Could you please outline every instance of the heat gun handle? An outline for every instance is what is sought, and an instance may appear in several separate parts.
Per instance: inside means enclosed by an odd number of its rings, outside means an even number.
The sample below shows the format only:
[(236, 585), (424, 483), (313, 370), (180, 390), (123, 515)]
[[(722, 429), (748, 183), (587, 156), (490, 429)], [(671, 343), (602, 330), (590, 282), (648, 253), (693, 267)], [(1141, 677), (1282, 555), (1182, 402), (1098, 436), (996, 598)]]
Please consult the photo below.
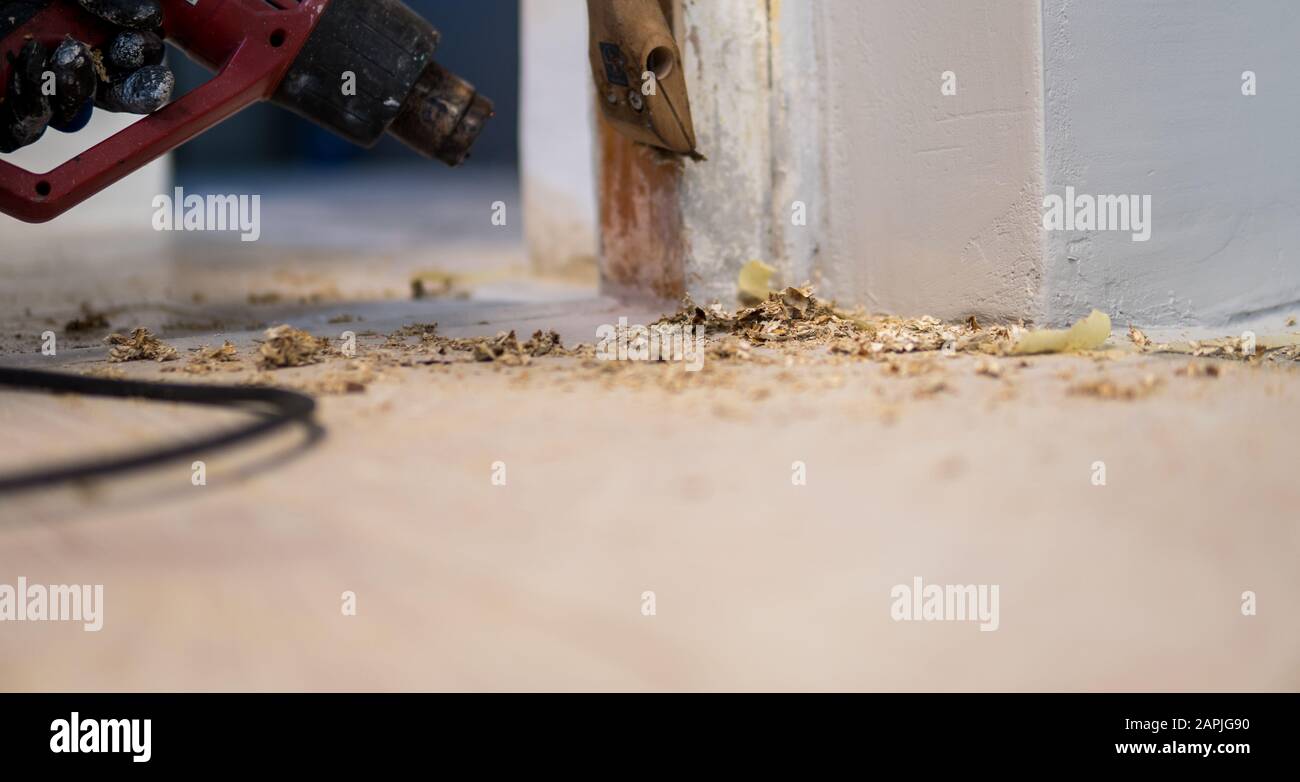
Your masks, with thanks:
[[(163, 0), (167, 37), (193, 57), (219, 70), (214, 78), (175, 101), (45, 174), (37, 174), (0, 160), (0, 211), (27, 222), (47, 222), (253, 103), (271, 96), (306, 42), (330, 0), (303, 0), (300, 5), (283, 1), (283, 9), (262, 0)], [(54, 5), (36, 15), (9, 37), (31, 35), (43, 41), (61, 39), (65, 34), (82, 35), (100, 44), (105, 40), (103, 28), (90, 26), (84, 13), (72, 3)]]

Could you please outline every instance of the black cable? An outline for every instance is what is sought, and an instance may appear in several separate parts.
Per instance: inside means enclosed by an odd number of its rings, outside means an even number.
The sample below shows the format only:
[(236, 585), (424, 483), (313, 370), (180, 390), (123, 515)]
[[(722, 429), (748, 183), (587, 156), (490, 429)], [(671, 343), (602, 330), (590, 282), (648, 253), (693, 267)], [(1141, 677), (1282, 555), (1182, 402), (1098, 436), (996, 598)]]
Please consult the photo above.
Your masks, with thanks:
[(311, 397), (289, 390), (262, 387), (177, 384), (100, 378), (41, 371), (0, 367), (0, 385), (14, 388), (101, 397), (146, 399), (248, 410), (262, 414), (246, 426), (209, 435), (200, 439), (114, 457), (84, 460), (63, 465), (0, 476), (0, 495), (138, 470), (198, 455), (208, 456), (214, 451), (268, 435), (277, 430), (299, 422), (314, 427), (313, 416), (317, 404)]

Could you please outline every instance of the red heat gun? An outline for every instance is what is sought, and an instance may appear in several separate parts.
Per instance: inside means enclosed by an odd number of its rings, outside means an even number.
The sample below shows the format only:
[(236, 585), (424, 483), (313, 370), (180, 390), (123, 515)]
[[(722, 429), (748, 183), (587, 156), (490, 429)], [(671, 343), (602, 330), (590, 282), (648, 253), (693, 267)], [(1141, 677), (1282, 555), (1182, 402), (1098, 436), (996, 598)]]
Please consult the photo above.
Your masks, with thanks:
[[(440, 35), (429, 23), (397, 0), (162, 0), (165, 39), (217, 74), (208, 82), (47, 173), (36, 174), (0, 160), (0, 211), (27, 222), (44, 223), (259, 100), (270, 100), (364, 147), (372, 146), (387, 131), (421, 154), (454, 165), (461, 163), (492, 113), (492, 102), (476, 93), (473, 87), (432, 60)], [(0, 91), (9, 81), (12, 56), (29, 38), (53, 48), (68, 35), (98, 50), (120, 31), (69, 0), (55, 0), (0, 41)]]

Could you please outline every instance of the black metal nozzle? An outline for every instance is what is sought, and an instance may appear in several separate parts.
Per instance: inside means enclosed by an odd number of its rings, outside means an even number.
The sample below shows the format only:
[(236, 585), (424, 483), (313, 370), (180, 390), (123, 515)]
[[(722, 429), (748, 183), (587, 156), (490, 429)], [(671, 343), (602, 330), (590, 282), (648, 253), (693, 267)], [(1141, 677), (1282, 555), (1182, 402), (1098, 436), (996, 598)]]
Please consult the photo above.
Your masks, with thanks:
[(426, 156), (455, 167), (463, 162), (487, 121), (495, 114), (492, 101), (478, 94), (472, 85), (435, 63), (431, 63), (414, 86), (388, 131), (409, 147)]

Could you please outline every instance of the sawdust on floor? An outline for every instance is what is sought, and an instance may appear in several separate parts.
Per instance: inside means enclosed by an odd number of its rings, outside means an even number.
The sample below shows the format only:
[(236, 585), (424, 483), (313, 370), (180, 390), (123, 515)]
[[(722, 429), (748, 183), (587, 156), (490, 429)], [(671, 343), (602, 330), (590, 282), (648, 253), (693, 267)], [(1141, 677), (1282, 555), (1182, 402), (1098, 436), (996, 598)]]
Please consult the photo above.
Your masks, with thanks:
[(303, 330), (287, 325), (280, 325), (268, 329), (258, 352), (257, 363), (259, 368), (267, 369), (305, 366), (320, 363), (328, 357), (337, 353), (330, 340), (317, 337)]
[(108, 359), (109, 363), (120, 363), (133, 361), (152, 360), (163, 362), (176, 360), (178, 356), (176, 349), (163, 342), (143, 327), (136, 327), (129, 336), (118, 333), (112, 334), (105, 338), (105, 343), (111, 346)]
[[(445, 337), (434, 322), (410, 324), (385, 335), (367, 331), (356, 334), (355, 351), (345, 351), (333, 341), (287, 325), (273, 326), (252, 355), (242, 355), (232, 343), (196, 351), (182, 370), (193, 376), (249, 370), (242, 383), (281, 386), (323, 395), (359, 394), (376, 382), (413, 368), (480, 364), (515, 373), (515, 383), (529, 386), (543, 376), (562, 389), (583, 382), (634, 390), (651, 386), (676, 393), (692, 388), (736, 389), (739, 380), (726, 367), (752, 363), (777, 368), (770, 385), (745, 390), (747, 398), (760, 400), (777, 389), (837, 388), (847, 381), (835, 366), (868, 362), (879, 365), (882, 375), (911, 381), (906, 394), (893, 402), (930, 399), (953, 391), (949, 359), (965, 353), (975, 356), (974, 374), (999, 383), (992, 402), (1008, 402), (1017, 399), (1016, 373), (1032, 366), (1032, 358), (1017, 355), (1016, 344), (1030, 332), (1023, 324), (982, 326), (974, 317), (956, 324), (929, 317), (903, 318), (842, 310), (817, 298), (810, 286), (772, 292), (764, 302), (730, 311), (715, 303), (704, 308), (686, 298), (678, 310), (654, 324), (700, 327), (708, 337), (706, 352), (711, 372), (689, 372), (658, 362), (600, 360), (593, 344), (564, 345), (558, 332), (541, 329), (523, 341), (513, 331), (478, 337)], [(1297, 349), (1289, 340), (1260, 341), (1263, 347), (1252, 355), (1240, 337), (1175, 345), (1153, 343), (1139, 329), (1129, 327), (1128, 344), (1072, 352), (1099, 367), (1128, 357), (1160, 353), (1186, 354), (1193, 360), (1172, 374), (1177, 377), (1212, 378), (1222, 375), (1218, 360), (1227, 359), (1252, 365), (1296, 360)], [(1074, 368), (1059, 372), (1065, 395), (1132, 402), (1158, 393), (1166, 381), (1150, 373), (1131, 383), (1102, 375), (1078, 380)], [(174, 350), (140, 328), (129, 337), (114, 335), (112, 362), (175, 356)], [(540, 377), (528, 371), (536, 363), (542, 370)], [(304, 374), (293, 371), (311, 367), (319, 371)]]
[[(219, 371), (234, 372), (241, 372), (244, 368), (239, 360), (238, 348), (230, 340), (225, 340), (222, 346), (214, 348), (203, 347), (193, 352), (183, 369), (186, 373), (194, 375), (204, 375)], [(170, 368), (163, 371), (175, 371)]]

